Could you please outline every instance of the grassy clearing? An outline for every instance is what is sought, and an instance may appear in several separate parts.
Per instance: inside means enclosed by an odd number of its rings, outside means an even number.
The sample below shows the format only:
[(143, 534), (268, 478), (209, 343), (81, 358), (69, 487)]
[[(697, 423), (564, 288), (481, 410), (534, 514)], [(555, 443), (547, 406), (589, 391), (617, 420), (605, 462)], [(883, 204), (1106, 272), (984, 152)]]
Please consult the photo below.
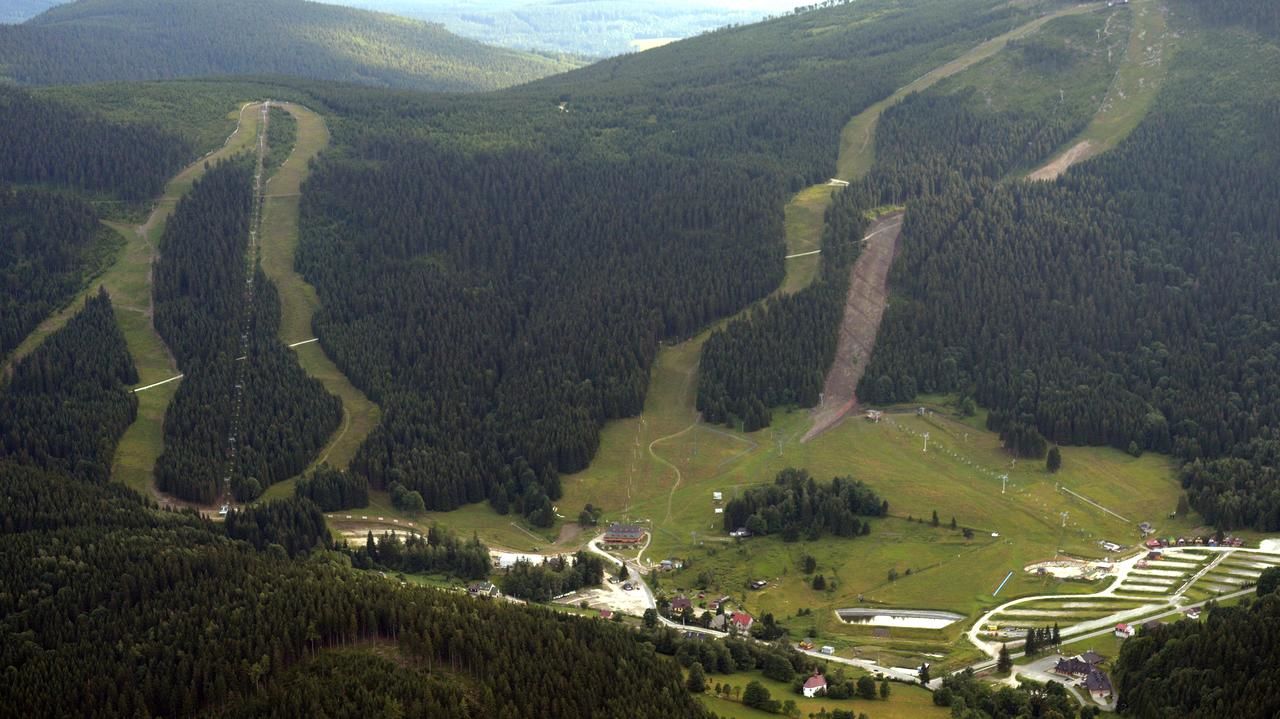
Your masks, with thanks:
[[(820, 249), (824, 222), (824, 215), (837, 188), (824, 183), (810, 187), (796, 194), (785, 208), (785, 224), (788, 255), (810, 252)], [(785, 294), (792, 294), (810, 285), (815, 277), (820, 263), (820, 255), (809, 255), (786, 260), (786, 277), (779, 291)]]
[[(772, 698), (781, 701), (794, 700), (802, 716), (808, 716), (823, 709), (831, 710), (840, 709), (852, 710), (855, 714), (864, 712), (878, 719), (914, 719), (949, 716), (949, 709), (935, 706), (932, 701), (932, 693), (925, 689), (900, 683), (891, 683), (891, 693), (888, 700), (873, 700), (857, 699), (835, 700), (824, 698), (807, 699), (793, 692), (789, 685), (766, 678), (758, 670), (727, 675), (707, 674), (707, 684), (713, 688), (718, 683), (727, 683), (744, 689), (752, 681), (758, 681), (768, 689)], [(697, 698), (707, 707), (722, 717), (749, 719), (780, 716), (744, 706), (741, 702), (716, 696), (710, 690)], [(829, 672), (834, 672), (837, 666), (845, 670), (846, 676), (856, 678), (865, 674), (853, 667), (831, 664)]]
[(1070, 165), (1114, 148), (1133, 131), (1146, 115), (1164, 82), (1175, 49), (1166, 23), (1165, 10), (1157, 0), (1134, 0), (1130, 5), (1131, 29), (1122, 60), (1101, 105), (1090, 123), (1078, 138), (1069, 143), (1067, 149), (1030, 175), (1035, 179), (1053, 179)]
[[(893, 651), (904, 639), (916, 643), (903, 651), (903, 663), (913, 664), (922, 652), (948, 653), (968, 622), (935, 631), (893, 629), (888, 638), (875, 637), (869, 627), (843, 624), (832, 610), (858, 604), (953, 610), (971, 617), (1008, 599), (1039, 594), (1088, 594), (1106, 585), (1032, 576), (1022, 568), (1060, 554), (1101, 557), (1100, 539), (1137, 543), (1136, 528), (1054, 489), (1060, 483), (1126, 516), (1161, 519), (1175, 505), (1179, 491), (1169, 459), (1152, 455), (1137, 458), (1106, 448), (1063, 448), (1064, 468), (1056, 475), (1047, 474), (1040, 463), (1012, 464), (995, 435), (948, 416), (896, 415), (878, 424), (852, 419), (808, 444), (797, 442), (809, 419), (806, 411), (779, 415), (773, 428), (748, 435), (702, 425), (657, 444), (654, 450), (671, 465), (659, 464), (644, 453), (653, 433), (677, 424), (678, 392), (668, 397), (652, 396), (644, 424), (628, 419), (631, 436), (616, 437), (601, 450), (623, 444), (612, 475), (584, 473), (568, 480), (562, 506), (575, 508), (587, 500), (611, 510), (625, 505), (628, 518), (652, 520), (653, 542), (645, 557), (654, 561), (672, 555), (686, 560), (686, 569), (662, 579), (664, 589), (690, 588), (704, 579), (710, 593), (731, 594), (754, 613), (773, 612), (798, 638), (812, 630), (824, 642), (853, 651)], [(890, 502), (892, 517), (875, 521), (869, 537), (786, 543), (772, 536), (730, 543), (715, 512), (711, 492), (722, 491), (728, 501), (743, 487), (771, 481), (777, 471), (788, 466), (805, 466), (820, 480), (847, 473), (867, 481)], [(813, 554), (829, 588), (815, 592), (801, 569), (804, 554)], [(959, 525), (978, 529), (971, 541), (948, 527), (954, 514)], [(1161, 527), (1174, 535), (1195, 525), (1195, 517)], [(744, 588), (753, 579), (769, 579), (769, 588), (753, 593)], [(941, 527), (906, 519), (928, 518), (937, 509)], [(926, 455), (918, 432), (931, 432), (930, 450)], [(1005, 494), (1001, 494), (997, 471), (1011, 477)], [(650, 408), (663, 410), (668, 425), (661, 426)], [(991, 595), (1009, 572), (1014, 572), (998, 596)], [(1120, 606), (1136, 606), (1139, 601), (1105, 600)], [(680, 471), (681, 485), (673, 491), (675, 469)], [(900, 576), (893, 582), (887, 578), (891, 568)], [(1060, 511), (1069, 514), (1064, 528)]]
[[(967, 88), (975, 89), (968, 103), (974, 110), (991, 112), (1026, 111), (1049, 117), (1089, 119), (1101, 104), (1125, 52), (1131, 23), (1129, 6), (1117, 6), (1093, 13), (1058, 17), (1046, 23), (1035, 33), (1025, 38), (1026, 47), (998, 53), (966, 70), (939, 82), (934, 90), (939, 93), (951, 94)], [(1036, 50), (1043, 54), (1055, 53), (1055, 59), (1047, 61), (1038, 57)]]
[[(280, 339), (288, 345), (313, 338), (312, 318), (320, 303), (315, 291), (294, 269), (294, 258), (298, 243), (300, 188), (308, 175), (310, 161), (329, 144), (329, 134), (322, 118), (314, 112), (292, 103), (283, 106), (296, 121), (296, 142), (289, 157), (267, 182), (263, 209), (261, 251), (262, 268), (279, 291), (281, 309)], [(361, 444), (380, 420), (380, 408), (352, 384), (328, 357), (318, 342), (295, 347), (299, 363), (306, 372), (320, 381), (328, 391), (342, 399), (343, 411), (342, 423), (313, 463), (327, 462), (333, 466), (345, 468)]]
[(837, 172), (837, 178), (851, 181), (863, 177), (875, 162), (874, 136), (880, 116), (885, 110), (899, 102), (911, 93), (925, 90), (942, 80), (963, 71), (1003, 50), (1011, 40), (1021, 39), (1036, 32), (1053, 19), (1092, 11), (1097, 5), (1075, 5), (1037, 19), (980, 45), (952, 61), (932, 70), (896, 92), (888, 98), (875, 104), (851, 120), (842, 130)]

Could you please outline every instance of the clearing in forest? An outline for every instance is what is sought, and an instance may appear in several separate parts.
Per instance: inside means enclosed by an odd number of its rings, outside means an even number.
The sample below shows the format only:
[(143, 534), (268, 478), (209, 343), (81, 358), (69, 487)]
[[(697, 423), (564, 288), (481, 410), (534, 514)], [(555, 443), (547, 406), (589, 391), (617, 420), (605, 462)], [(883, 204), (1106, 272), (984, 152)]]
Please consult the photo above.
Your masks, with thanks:
[(1062, 152), (1026, 176), (1031, 180), (1054, 180), (1073, 165), (1112, 149), (1135, 129), (1150, 108), (1167, 74), (1172, 46), (1166, 15), (1167, 9), (1157, 0), (1135, 0), (1130, 4), (1133, 18), (1127, 50), (1103, 103), (1086, 129)]
[[(294, 260), (299, 240), (299, 215), (301, 186), (309, 174), (311, 160), (328, 146), (329, 134), (323, 119), (313, 111), (292, 103), (273, 103), (273, 107), (284, 108), (297, 122), (297, 138), (292, 152), (278, 170), (268, 179), (263, 200), (260, 252), (262, 268), (278, 290), (281, 307), (280, 339), (295, 350), (300, 366), (311, 376), (320, 381), (326, 390), (342, 399), (343, 421), (312, 464), (323, 462), (345, 469), (361, 444), (381, 419), (380, 408), (350, 382), (326, 354), (320, 342), (305, 342), (314, 338), (312, 319), (320, 304), (315, 289), (296, 272)], [(270, 495), (292, 490), (292, 481)]]

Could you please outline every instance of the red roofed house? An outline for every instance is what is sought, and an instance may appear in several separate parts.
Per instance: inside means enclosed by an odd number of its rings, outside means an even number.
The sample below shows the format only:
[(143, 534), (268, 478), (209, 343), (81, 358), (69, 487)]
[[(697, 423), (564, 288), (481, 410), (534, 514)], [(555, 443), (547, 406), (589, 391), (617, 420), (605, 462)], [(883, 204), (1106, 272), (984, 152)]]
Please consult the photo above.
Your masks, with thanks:
[(734, 627), (743, 632), (748, 631), (754, 622), (753, 618), (750, 615), (743, 612), (734, 612), (731, 618)]
[(803, 695), (807, 698), (812, 698), (821, 694), (825, 695), (827, 688), (827, 683), (824, 677), (815, 671), (813, 675), (807, 679), (803, 686)]
[(607, 620), (611, 618), (613, 614), (611, 610), (606, 608), (599, 609), (599, 614), (600, 618)]
[(1116, 625), (1115, 630), (1115, 636), (1122, 638), (1128, 638), (1134, 636), (1135, 630), (1129, 624), (1121, 623)]
[(687, 609), (692, 608), (692, 602), (686, 596), (678, 596), (672, 600), (670, 605), (672, 613), (680, 613)]

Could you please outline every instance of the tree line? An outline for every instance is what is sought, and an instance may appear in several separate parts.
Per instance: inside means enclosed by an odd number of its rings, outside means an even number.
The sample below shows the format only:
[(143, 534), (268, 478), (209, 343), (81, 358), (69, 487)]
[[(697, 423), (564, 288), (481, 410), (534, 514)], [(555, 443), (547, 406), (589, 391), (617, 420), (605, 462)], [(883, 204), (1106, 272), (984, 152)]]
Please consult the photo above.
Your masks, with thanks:
[(97, 214), (90, 205), (70, 195), (39, 190), (17, 189), (0, 181), (0, 234), (6, 239), (0, 247), (0, 357), (8, 356), (39, 323), (69, 300), (82, 286), (85, 274), (101, 262), (101, 257), (115, 247), (109, 240), (114, 234), (99, 226)]
[(584, 588), (599, 585), (604, 579), (605, 561), (602, 557), (579, 550), (572, 558), (552, 557), (540, 564), (520, 560), (509, 568), (499, 581), (499, 586), (505, 594), (530, 601), (545, 602), (558, 596)]
[(433, 523), (425, 536), (414, 533), (405, 534), (403, 540), (396, 533), (388, 532), (376, 537), (371, 530), (362, 546), (354, 548), (347, 544), (340, 548), (351, 556), (352, 566), (361, 569), (377, 569), (409, 573), (443, 573), (465, 579), (482, 579), (490, 575), (491, 563), (488, 549), (474, 534), (470, 540), (462, 540), (456, 534)]

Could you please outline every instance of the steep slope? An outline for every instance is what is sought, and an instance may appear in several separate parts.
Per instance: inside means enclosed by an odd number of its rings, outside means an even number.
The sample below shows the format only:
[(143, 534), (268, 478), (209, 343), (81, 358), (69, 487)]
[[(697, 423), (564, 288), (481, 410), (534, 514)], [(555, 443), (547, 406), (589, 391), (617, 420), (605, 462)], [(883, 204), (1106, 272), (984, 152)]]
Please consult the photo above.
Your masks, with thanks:
[(176, 0), (85, 0), (52, 9), (19, 26), (0, 26), (0, 67), (7, 78), (26, 84), (55, 84), (221, 75), (274, 74), (344, 81), (381, 86), (447, 91), (487, 90), (517, 84), (573, 67), (566, 62), (510, 50), (493, 48), (452, 35), (439, 26), (387, 15), (296, 0), (204, 0), (195, 3)]

